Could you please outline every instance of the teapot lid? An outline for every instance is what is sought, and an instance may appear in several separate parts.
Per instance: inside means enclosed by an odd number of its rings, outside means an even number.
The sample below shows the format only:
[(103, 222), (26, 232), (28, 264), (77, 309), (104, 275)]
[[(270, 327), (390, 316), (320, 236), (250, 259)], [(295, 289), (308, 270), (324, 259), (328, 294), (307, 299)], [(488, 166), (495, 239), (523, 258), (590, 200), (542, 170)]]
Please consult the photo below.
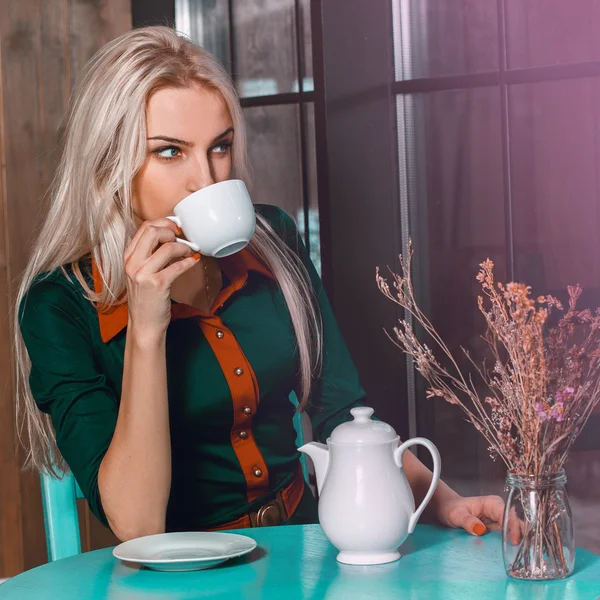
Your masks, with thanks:
[(389, 425), (380, 421), (370, 419), (374, 413), (374, 409), (369, 407), (358, 407), (351, 409), (350, 413), (354, 418), (354, 420), (341, 424), (335, 428), (330, 437), (330, 441), (334, 443), (345, 443), (360, 444), (379, 443), (391, 441), (397, 438), (396, 431)]

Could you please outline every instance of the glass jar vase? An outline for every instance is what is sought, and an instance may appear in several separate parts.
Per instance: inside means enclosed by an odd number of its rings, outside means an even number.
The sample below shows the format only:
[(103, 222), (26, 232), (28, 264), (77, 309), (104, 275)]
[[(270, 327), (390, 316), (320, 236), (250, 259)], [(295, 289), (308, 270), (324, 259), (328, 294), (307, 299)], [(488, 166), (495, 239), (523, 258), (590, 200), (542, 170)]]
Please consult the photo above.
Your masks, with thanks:
[(506, 479), (508, 494), (505, 510), (503, 529), (503, 554), (506, 571), (509, 576), (516, 579), (537, 580), (549, 580), (566, 578), (574, 572), (575, 550), (572, 515), (565, 486), (567, 479), (563, 469), (558, 472), (547, 475), (537, 475), (521, 474), (509, 472)]

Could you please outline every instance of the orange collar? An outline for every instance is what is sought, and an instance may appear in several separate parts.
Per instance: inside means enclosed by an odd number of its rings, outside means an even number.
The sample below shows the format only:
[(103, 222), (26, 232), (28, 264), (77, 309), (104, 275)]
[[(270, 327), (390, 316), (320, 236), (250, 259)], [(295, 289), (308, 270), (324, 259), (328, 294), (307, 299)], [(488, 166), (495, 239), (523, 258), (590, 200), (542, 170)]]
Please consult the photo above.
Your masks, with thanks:
[[(209, 315), (203, 313), (194, 307), (184, 304), (172, 304), (171, 310), (172, 320), (193, 317), (208, 317), (213, 314), (217, 307), (223, 304), (246, 283), (249, 271), (255, 271), (274, 280), (274, 275), (247, 248), (231, 256), (219, 260), (219, 264), (231, 284), (221, 291), (214, 303)], [(98, 312), (98, 317), (101, 337), (104, 343), (109, 341), (125, 328), (128, 322), (128, 304), (124, 303), (116, 307), (109, 312)], [(96, 263), (92, 259), (92, 269), (95, 293), (100, 293), (103, 288), (103, 281)]]

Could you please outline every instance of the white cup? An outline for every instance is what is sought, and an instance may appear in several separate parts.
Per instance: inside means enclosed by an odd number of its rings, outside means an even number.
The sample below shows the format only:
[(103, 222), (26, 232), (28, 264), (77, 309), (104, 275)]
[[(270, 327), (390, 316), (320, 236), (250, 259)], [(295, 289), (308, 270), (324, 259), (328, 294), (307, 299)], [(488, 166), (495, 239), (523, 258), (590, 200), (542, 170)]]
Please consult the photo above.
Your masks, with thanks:
[(256, 217), (253, 205), (245, 183), (240, 180), (225, 180), (196, 191), (179, 202), (173, 210), (175, 216), (168, 216), (183, 232), (187, 239), (176, 238), (176, 241), (184, 243), (203, 255), (218, 258), (226, 257), (243, 249), (249, 242), (255, 232), (256, 224)]

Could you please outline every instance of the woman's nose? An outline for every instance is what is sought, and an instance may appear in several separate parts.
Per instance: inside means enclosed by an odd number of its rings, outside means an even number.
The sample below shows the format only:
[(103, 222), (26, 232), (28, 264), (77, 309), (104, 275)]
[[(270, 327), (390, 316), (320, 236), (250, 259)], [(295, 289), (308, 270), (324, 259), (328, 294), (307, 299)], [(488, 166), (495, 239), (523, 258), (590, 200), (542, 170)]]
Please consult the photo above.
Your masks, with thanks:
[(209, 161), (206, 158), (205, 160), (201, 160), (190, 162), (189, 167), (189, 172), (187, 178), (187, 189), (189, 193), (192, 193), (215, 183), (214, 179)]

